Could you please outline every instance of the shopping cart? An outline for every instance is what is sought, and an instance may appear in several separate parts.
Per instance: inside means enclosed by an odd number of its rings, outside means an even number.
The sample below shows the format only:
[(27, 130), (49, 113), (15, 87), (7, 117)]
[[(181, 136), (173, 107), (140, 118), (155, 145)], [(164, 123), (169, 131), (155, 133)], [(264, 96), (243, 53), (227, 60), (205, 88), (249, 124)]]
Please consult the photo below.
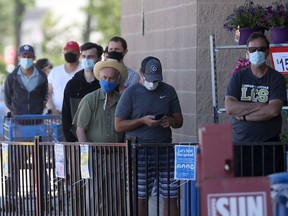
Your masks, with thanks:
[(58, 141), (60, 137), (60, 130), (62, 130), (62, 116), (53, 114), (43, 114), (16, 115), (12, 116), (8, 114), (4, 119), (3, 126), (3, 133), (4, 141), (29, 141), (29, 142), (34, 140), (35, 136), (41, 136), (42, 141), (47, 142)]

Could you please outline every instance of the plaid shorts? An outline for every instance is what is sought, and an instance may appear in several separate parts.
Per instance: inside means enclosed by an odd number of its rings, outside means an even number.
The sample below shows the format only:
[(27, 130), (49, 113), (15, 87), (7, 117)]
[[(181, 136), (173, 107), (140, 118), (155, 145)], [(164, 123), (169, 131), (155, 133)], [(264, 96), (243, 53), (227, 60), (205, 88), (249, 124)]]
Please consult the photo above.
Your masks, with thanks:
[(138, 199), (146, 199), (148, 192), (148, 196), (157, 195), (159, 190), (160, 197), (165, 198), (178, 198), (178, 185), (174, 178), (174, 174), (175, 156), (173, 147), (158, 148), (158, 153), (156, 148), (150, 147), (148, 148), (140, 148), (138, 151), (137, 175), (138, 179)]

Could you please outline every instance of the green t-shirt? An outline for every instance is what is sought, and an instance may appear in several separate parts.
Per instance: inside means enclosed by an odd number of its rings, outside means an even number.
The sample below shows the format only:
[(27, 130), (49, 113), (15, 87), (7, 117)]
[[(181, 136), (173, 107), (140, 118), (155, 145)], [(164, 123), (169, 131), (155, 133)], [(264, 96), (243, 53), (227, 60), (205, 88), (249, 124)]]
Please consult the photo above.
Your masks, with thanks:
[(124, 141), (124, 133), (116, 133), (115, 128), (114, 119), (116, 106), (121, 95), (117, 92), (114, 92), (112, 104), (107, 105), (104, 111), (105, 96), (104, 92), (100, 89), (97, 90), (88, 94), (83, 98), (79, 104), (78, 108), (73, 120), (73, 125), (80, 127), (85, 129), (87, 140), (87, 142), (103, 142), (116, 143)]

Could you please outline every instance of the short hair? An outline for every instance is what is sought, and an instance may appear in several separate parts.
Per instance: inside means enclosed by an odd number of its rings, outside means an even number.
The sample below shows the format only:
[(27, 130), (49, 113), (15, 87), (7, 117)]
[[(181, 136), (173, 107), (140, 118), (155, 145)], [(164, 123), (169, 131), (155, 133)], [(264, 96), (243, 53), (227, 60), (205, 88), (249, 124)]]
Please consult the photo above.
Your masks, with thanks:
[(266, 42), (266, 47), (270, 48), (268, 47), (270, 47), (270, 43), (266, 36), (262, 33), (260, 32), (255, 32), (251, 34), (248, 39), (246, 44), (248, 47), (249, 42), (250, 42), (256, 39), (261, 38)]
[(82, 51), (87, 50), (94, 48), (96, 49), (96, 51), (97, 57), (101, 57), (103, 53), (103, 48), (102, 46), (95, 43), (89, 42), (87, 42), (80, 46), (80, 50)]
[(116, 42), (120, 42), (121, 43), (124, 50), (128, 49), (127, 48), (127, 43), (125, 39), (119, 36), (115, 36), (110, 39), (108, 44), (113, 41)]
[(47, 58), (40, 58), (42, 59), (38, 59), (35, 64), (35, 66), (41, 69), (42, 69), (48, 66), (49, 65), (51, 65), (52, 68), (52, 65)]
[(104, 53), (108, 53), (108, 46), (106, 46), (104, 52)]

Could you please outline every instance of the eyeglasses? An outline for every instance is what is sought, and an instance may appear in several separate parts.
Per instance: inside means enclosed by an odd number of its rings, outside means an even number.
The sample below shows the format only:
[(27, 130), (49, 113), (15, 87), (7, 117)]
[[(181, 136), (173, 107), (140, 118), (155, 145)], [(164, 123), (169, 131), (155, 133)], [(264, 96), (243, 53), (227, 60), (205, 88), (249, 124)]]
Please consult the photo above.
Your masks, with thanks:
[(249, 52), (249, 53), (253, 53), (257, 51), (261, 52), (265, 52), (269, 49), (266, 47), (249, 47), (247, 48)]

